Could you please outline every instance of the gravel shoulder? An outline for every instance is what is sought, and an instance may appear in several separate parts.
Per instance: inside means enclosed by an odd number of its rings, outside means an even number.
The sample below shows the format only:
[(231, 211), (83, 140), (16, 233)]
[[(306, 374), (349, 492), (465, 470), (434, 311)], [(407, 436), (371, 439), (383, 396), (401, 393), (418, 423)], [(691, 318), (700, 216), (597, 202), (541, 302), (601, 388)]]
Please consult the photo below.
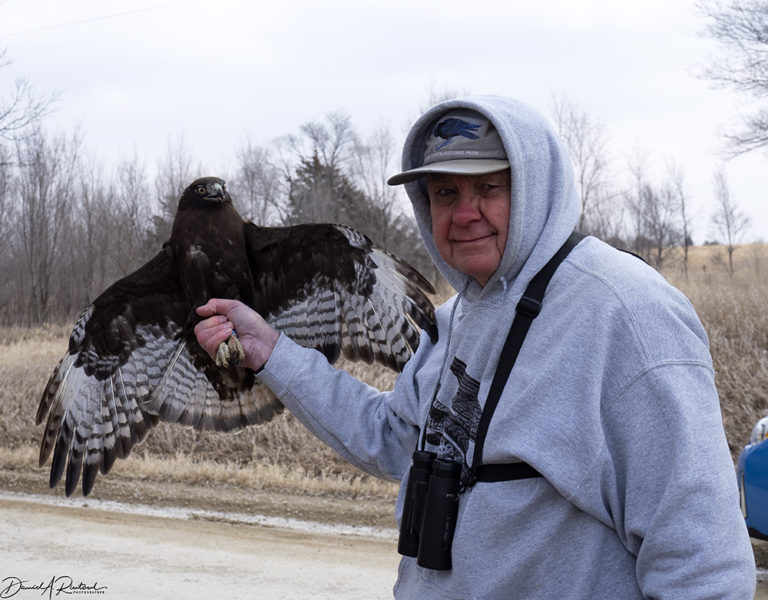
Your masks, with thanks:
[[(326, 524), (339, 524), (387, 529), (394, 529), (394, 498), (354, 497), (339, 495), (314, 495), (300, 494), (289, 489), (283, 490), (248, 488), (226, 485), (203, 485), (125, 477), (112, 472), (109, 477), (100, 478), (92, 493), (86, 499), (77, 492), (68, 500), (73, 506), (83, 506), (94, 500), (108, 500), (129, 503), (137, 503), (160, 507), (171, 507), (289, 518)], [(48, 486), (48, 476), (47, 469), (0, 468), (0, 489), (5, 491), (65, 498), (61, 484), (52, 491)]]

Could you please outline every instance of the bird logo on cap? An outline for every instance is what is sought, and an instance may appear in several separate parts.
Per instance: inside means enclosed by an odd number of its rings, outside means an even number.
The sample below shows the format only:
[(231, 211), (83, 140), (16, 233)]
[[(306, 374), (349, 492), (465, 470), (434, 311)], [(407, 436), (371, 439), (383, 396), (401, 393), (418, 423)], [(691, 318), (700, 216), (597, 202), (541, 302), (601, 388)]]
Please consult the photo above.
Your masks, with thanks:
[(434, 151), (438, 151), (448, 144), (457, 136), (461, 136), (470, 139), (479, 139), (479, 137), (472, 132), (480, 128), (480, 124), (475, 124), (456, 118), (447, 118), (436, 125), (432, 133), (436, 137), (444, 138), (446, 141), (440, 144)]

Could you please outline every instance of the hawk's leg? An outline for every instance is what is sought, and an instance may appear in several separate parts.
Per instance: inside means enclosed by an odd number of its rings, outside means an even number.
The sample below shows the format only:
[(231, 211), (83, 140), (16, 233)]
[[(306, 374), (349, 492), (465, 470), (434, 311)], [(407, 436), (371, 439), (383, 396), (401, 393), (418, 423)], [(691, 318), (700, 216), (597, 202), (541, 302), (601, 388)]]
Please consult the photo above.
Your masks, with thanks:
[(216, 365), (220, 367), (235, 366), (242, 362), (245, 357), (245, 353), (238, 339), (234, 329), (227, 341), (220, 344), (217, 352), (216, 361)]

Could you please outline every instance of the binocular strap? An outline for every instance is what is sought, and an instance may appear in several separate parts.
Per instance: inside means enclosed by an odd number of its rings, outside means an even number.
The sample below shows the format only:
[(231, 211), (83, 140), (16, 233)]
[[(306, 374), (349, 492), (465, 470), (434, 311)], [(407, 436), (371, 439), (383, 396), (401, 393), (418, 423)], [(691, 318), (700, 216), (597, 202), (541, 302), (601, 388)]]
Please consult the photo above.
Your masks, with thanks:
[(471, 487), (476, 481), (491, 482), (521, 479), (542, 476), (537, 470), (524, 462), (482, 465), (483, 446), (490, 422), (515, 362), (532, 322), (539, 314), (547, 286), (559, 265), (576, 245), (586, 236), (574, 231), (559, 250), (531, 281), (516, 307), (516, 314), (502, 350), (483, 410), (481, 415), (476, 437), (472, 465), (469, 472), (469, 481), (463, 482), (464, 487)]

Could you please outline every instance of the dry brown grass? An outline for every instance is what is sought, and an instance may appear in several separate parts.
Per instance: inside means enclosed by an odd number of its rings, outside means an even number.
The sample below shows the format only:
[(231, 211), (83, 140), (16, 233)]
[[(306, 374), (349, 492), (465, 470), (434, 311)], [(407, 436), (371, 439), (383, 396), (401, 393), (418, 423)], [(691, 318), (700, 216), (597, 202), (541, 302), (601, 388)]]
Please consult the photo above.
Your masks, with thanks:
[(37, 405), (45, 383), (67, 347), (67, 331), (63, 328), (45, 328), (33, 329), (11, 328), (0, 328), (0, 410), (0, 445), (14, 447), (26, 444), (37, 443), (39, 435), (34, 426), (34, 418)]
[(689, 276), (686, 281), (679, 269), (668, 275), (671, 281), (687, 295), (695, 307), (708, 333), (726, 434), (734, 458), (746, 442), (757, 419), (768, 415), (768, 244), (751, 244), (737, 248), (734, 254), (734, 274), (730, 275), (726, 267), (727, 257), (722, 246), (693, 247), (690, 257)]
[[(250, 427), (233, 434), (206, 432), (160, 423), (126, 461), (118, 461), (113, 470), (124, 475), (183, 481), (193, 484), (211, 482), (299, 490), (305, 493), (342, 494), (350, 496), (394, 496), (396, 489), (394, 485), (361, 473), (320, 442), (287, 413), (260, 427)], [(66, 351), (69, 327), (32, 329), (0, 328), (0, 431), (1, 463), (10, 468), (13, 463), (32, 469), (37, 467), (37, 453), (42, 427), (34, 426), (34, 417), (42, 390), (55, 365)], [(395, 376), (383, 368), (346, 364), (347, 368), (357, 376), (382, 389), (391, 387)]]
[[(331, 470), (316, 472), (312, 469), (294, 467), (279, 463), (252, 461), (213, 461), (180, 450), (174, 455), (142, 453), (116, 463), (109, 476), (131, 481), (150, 481), (174, 483), (215, 488), (227, 486), (259, 490), (277, 490), (299, 492), (303, 495), (318, 496), (334, 496), (341, 495), (352, 498), (389, 497), (394, 498), (397, 490), (396, 484), (367, 476), (358, 471), (335, 473)], [(25, 470), (37, 465), (37, 448), (30, 445), (16, 447), (0, 447), (0, 469), (11, 470)], [(41, 469), (39, 476), (41, 480), (47, 481), (47, 472)]]
[[(713, 285), (725, 285), (732, 280), (759, 279), (768, 277), (768, 243), (755, 243), (737, 246), (733, 253), (734, 271), (733, 277), (729, 272), (727, 247), (720, 245), (696, 246), (689, 248), (688, 261), (688, 281)], [(668, 248), (665, 252), (665, 264), (664, 273), (672, 282), (684, 282), (684, 264), (682, 248)]]

